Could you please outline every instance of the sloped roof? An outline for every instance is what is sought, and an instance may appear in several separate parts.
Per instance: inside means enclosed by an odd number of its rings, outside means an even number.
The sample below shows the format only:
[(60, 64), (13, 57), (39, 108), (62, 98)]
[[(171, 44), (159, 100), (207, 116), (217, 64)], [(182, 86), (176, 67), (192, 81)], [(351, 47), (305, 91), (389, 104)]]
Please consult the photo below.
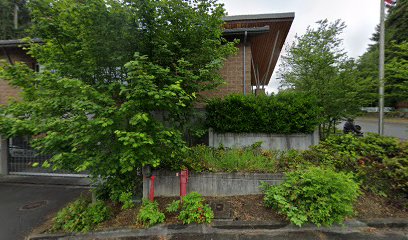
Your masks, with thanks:
[(287, 13), (260, 14), (254, 15), (246, 15), (228, 16), (224, 17), (225, 22), (224, 29), (224, 35), (235, 33), (237, 36), (239, 33), (243, 34), (247, 32), (252, 51), (251, 82), (252, 86), (261, 85), (266, 85), (268, 84), (273, 72), (287, 36), (295, 16), (295, 13), (291, 12)]

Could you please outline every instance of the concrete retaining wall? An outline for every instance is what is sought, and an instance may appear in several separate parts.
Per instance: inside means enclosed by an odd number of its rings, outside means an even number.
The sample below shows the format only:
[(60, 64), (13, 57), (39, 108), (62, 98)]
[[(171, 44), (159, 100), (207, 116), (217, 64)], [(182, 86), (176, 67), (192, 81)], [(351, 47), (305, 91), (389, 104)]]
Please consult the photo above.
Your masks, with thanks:
[[(261, 192), (259, 188), (261, 182), (266, 182), (275, 185), (280, 184), (283, 180), (283, 175), (281, 174), (244, 173), (190, 173), (187, 191), (189, 193), (194, 191), (206, 196), (234, 196), (239, 195), (260, 194)], [(155, 196), (179, 196), (180, 186), (180, 181), (179, 176), (177, 176), (175, 172), (161, 170), (157, 171), (153, 171), (153, 175), (156, 176), (155, 183)], [(150, 180), (148, 178), (144, 178), (143, 185), (143, 197), (148, 198)]]
[(256, 142), (262, 142), (262, 149), (279, 150), (296, 149), (300, 150), (304, 150), (308, 149), (312, 145), (317, 145), (319, 142), (319, 135), (317, 130), (310, 134), (297, 134), (285, 135), (273, 134), (251, 133), (217, 133), (210, 129), (209, 130), (209, 147), (219, 147), (221, 144), (225, 147), (229, 147), (229, 148), (250, 146)]

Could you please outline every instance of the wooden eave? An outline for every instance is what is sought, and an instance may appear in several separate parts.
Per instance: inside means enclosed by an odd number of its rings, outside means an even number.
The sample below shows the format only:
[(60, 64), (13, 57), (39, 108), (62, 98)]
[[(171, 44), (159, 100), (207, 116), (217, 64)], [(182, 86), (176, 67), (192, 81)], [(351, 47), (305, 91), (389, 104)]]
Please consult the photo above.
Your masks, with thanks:
[[(224, 34), (226, 36), (235, 29), (236, 30), (241, 29), (244, 35), (246, 29), (247, 31), (247, 43), (250, 42), (252, 54), (251, 67), (251, 84), (254, 86), (260, 85), (264, 86), (268, 84), (273, 72), (279, 57), (289, 31), (294, 19), (294, 13), (280, 13), (278, 14), (244, 15), (236, 16), (229, 16), (225, 17)], [(268, 31), (258, 32), (258, 34), (250, 34), (252, 28), (254, 33), (258, 29), (264, 29), (269, 28)]]

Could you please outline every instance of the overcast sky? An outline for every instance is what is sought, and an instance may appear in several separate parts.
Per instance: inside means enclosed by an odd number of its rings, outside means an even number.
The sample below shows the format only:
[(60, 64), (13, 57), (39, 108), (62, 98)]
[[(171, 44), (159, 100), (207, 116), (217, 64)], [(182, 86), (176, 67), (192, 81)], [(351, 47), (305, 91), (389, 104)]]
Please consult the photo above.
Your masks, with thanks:
[[(322, 19), (327, 19), (332, 22), (339, 18), (346, 23), (347, 27), (341, 37), (344, 39), (344, 48), (348, 53), (350, 57), (356, 58), (364, 53), (370, 42), (370, 38), (375, 30), (375, 26), (379, 24), (380, 12), (380, 1), (376, 0), (218, 0), (225, 4), (225, 8), (229, 15), (256, 14), (269, 13), (294, 12), (295, 18), (285, 44), (284, 48), (293, 41), (295, 34), (301, 35), (305, 33), (307, 26), (311, 25), (316, 26), (315, 22)], [(279, 62), (275, 69), (267, 91), (272, 89), (276, 90), (279, 84), (275, 77), (279, 66)]]

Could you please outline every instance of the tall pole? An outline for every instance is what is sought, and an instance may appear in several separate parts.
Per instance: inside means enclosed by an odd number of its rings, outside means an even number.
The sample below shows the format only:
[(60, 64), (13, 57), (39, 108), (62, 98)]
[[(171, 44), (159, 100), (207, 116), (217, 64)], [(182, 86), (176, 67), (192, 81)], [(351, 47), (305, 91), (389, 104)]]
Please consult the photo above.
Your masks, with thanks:
[(17, 3), (15, 3), (14, 6), (14, 17), (13, 21), (14, 25), (14, 29), (18, 29), (18, 11), (19, 9)]
[(380, 31), (379, 52), (379, 121), (378, 134), (383, 135), (384, 133), (384, 42), (385, 28), (384, 24), (385, 6), (384, 0), (380, 0), (381, 5), (380, 22)]

